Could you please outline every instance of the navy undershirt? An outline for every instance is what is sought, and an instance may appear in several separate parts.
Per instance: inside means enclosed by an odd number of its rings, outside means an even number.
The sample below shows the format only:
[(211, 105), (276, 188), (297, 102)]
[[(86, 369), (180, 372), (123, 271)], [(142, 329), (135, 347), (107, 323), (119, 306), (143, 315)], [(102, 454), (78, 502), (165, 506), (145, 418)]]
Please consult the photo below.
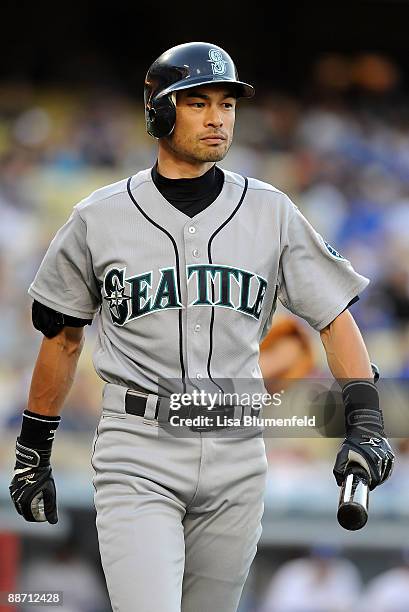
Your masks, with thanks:
[(214, 202), (222, 190), (224, 182), (224, 174), (222, 170), (215, 165), (203, 175), (195, 178), (170, 179), (159, 174), (156, 163), (151, 172), (152, 179), (155, 185), (165, 199), (170, 202), (173, 206), (191, 218), (206, 208)]

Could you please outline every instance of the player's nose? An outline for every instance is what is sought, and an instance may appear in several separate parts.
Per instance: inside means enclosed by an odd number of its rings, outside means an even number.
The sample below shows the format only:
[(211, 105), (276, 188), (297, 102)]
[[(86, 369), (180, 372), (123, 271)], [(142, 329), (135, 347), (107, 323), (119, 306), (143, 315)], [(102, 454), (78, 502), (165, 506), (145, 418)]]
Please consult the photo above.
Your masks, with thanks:
[(211, 105), (213, 106), (210, 106), (206, 115), (205, 121), (205, 125), (211, 127), (215, 127), (219, 128), (223, 126), (223, 118), (222, 114), (219, 109), (215, 106)]

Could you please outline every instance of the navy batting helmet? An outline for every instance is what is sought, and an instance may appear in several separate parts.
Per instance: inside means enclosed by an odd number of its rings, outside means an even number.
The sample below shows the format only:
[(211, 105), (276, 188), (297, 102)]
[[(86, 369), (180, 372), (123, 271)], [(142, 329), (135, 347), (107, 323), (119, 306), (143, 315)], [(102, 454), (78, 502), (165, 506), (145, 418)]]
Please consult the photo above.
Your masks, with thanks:
[(156, 138), (160, 138), (171, 134), (175, 126), (176, 110), (172, 94), (178, 91), (197, 86), (214, 83), (227, 83), (233, 85), (237, 96), (249, 98), (254, 95), (254, 88), (249, 84), (239, 81), (237, 71), (233, 61), (229, 55), (218, 46), (203, 42), (193, 42), (176, 46), (163, 53), (150, 67), (145, 78), (144, 95), (146, 124), (148, 133)]

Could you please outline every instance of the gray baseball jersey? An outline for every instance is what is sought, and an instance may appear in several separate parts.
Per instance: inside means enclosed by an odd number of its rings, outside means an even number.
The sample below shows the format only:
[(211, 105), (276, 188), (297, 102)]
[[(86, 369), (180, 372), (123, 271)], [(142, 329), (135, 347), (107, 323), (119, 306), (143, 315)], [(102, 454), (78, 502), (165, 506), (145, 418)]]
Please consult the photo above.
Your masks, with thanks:
[[(235, 612), (260, 538), (267, 461), (262, 437), (256, 427), (237, 438), (216, 431), (211, 437), (199, 431), (181, 439), (165, 432), (160, 437), (153, 396), (164, 379), (215, 380), (250, 380), (245, 392), (265, 391), (258, 363), (260, 341), (269, 329), (278, 298), (291, 310), (319, 330), (328, 325), (369, 282), (318, 235), (287, 196), (268, 184), (227, 172), (221, 194), (208, 208), (190, 218), (172, 206), (154, 186), (149, 169), (97, 191), (74, 207), (72, 215), (55, 237), (28, 292), (36, 300), (67, 315), (91, 319), (98, 312), (98, 340), (94, 354), (95, 369), (105, 382), (101, 419), (94, 440), (93, 465), (98, 534), (101, 559), (114, 612), (207, 612), (211, 610)], [(126, 411), (125, 392), (136, 385), (150, 391), (143, 418)]]
[(225, 183), (219, 196), (208, 208), (191, 218), (173, 207), (154, 186), (149, 169), (96, 191), (75, 206), (71, 216), (52, 241), (28, 293), (36, 300), (67, 315), (91, 319), (98, 312), (98, 340), (94, 353), (94, 366), (103, 380), (131, 387), (135, 384), (152, 392), (158, 391), (158, 379), (201, 378), (255, 379), (262, 385), (258, 359), (260, 342), (270, 328), (277, 297), (291, 312), (302, 317), (318, 331), (330, 323), (369, 282), (317, 234), (298, 209), (285, 194), (268, 184), (225, 171)]

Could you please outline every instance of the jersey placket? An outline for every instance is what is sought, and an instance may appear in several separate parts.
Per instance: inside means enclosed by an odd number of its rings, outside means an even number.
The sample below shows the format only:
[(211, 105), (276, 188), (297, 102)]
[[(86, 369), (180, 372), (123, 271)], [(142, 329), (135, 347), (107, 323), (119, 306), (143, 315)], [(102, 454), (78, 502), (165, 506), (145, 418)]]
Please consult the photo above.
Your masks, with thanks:
[(207, 377), (207, 358), (208, 336), (205, 331), (209, 329), (210, 308), (203, 307), (193, 305), (197, 298), (197, 286), (196, 279), (192, 277), (189, 280), (189, 266), (197, 265), (201, 263), (205, 263), (205, 255), (206, 242), (200, 234), (200, 228), (194, 219), (189, 219), (184, 228), (184, 244), (186, 268), (186, 305), (185, 312), (186, 356), (187, 374), (190, 379), (198, 381)]

